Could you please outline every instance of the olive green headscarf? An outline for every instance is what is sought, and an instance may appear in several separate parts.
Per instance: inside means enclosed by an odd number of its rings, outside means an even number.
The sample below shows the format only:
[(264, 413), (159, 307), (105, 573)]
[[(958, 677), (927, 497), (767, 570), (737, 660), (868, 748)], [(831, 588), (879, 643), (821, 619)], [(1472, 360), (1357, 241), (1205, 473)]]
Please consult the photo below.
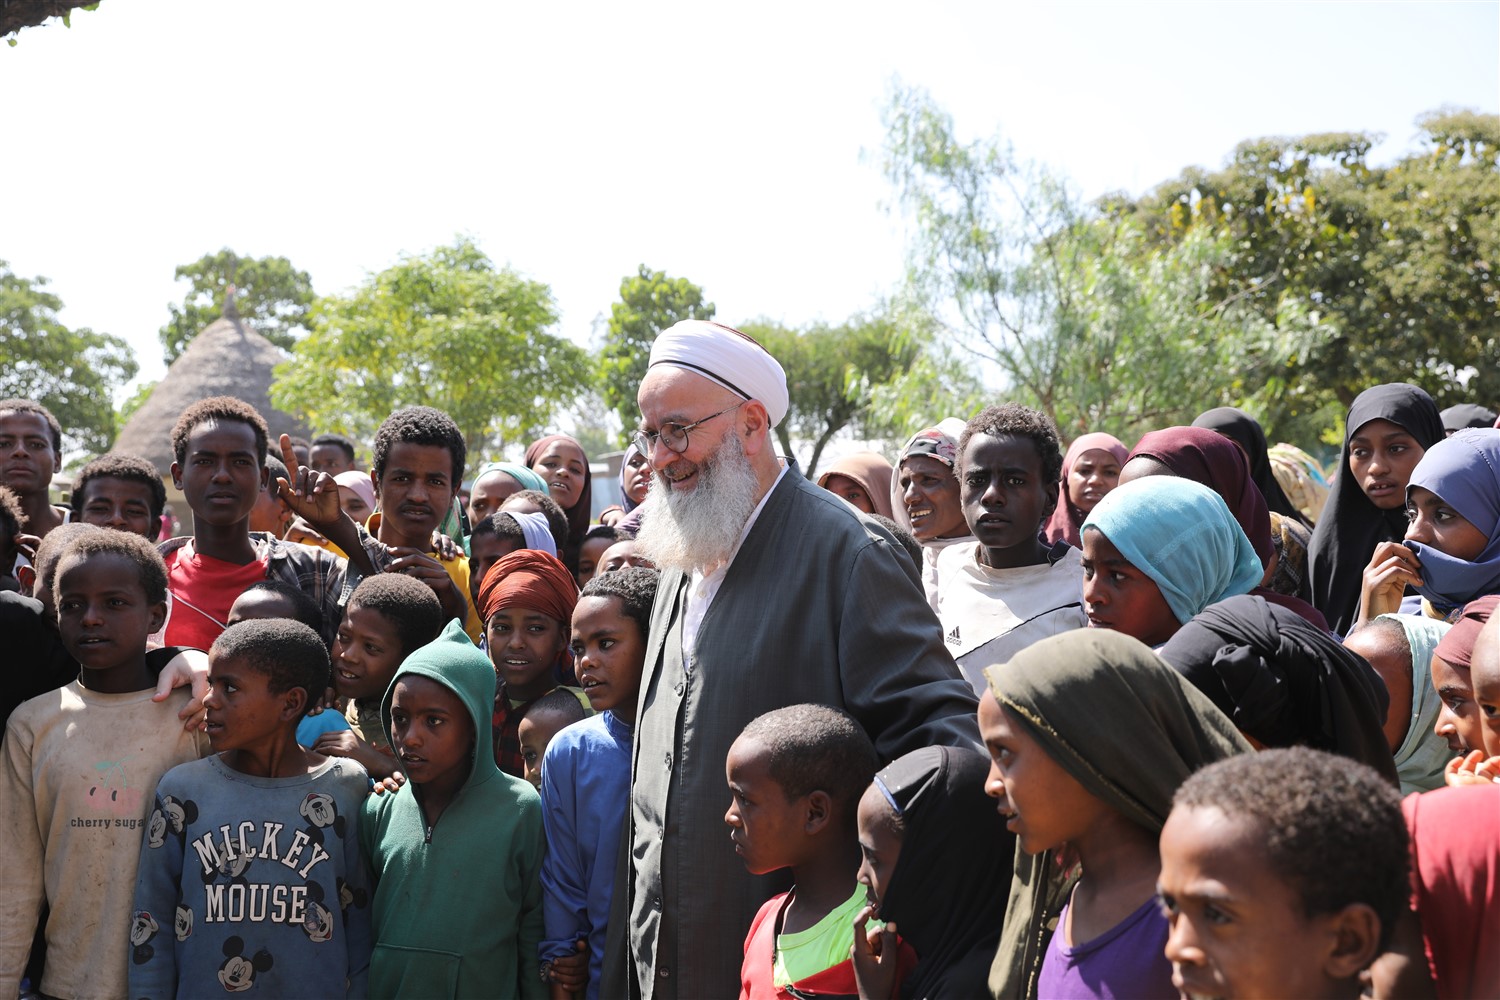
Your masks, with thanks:
[[(1175, 790), (1193, 772), (1210, 763), (1253, 748), (1214, 704), (1137, 639), (1108, 629), (1080, 629), (1036, 642), (1006, 663), (985, 670), (992, 692), (1008, 714), (1087, 790), (1132, 821), (1158, 834), (1167, 819)], [(991, 993), (1000, 998), (1035, 996), (1038, 974), (1058, 914), (1077, 875), (1062, 872), (1051, 851), (1028, 857), (1018, 844), (1009, 906), (990, 980)]]

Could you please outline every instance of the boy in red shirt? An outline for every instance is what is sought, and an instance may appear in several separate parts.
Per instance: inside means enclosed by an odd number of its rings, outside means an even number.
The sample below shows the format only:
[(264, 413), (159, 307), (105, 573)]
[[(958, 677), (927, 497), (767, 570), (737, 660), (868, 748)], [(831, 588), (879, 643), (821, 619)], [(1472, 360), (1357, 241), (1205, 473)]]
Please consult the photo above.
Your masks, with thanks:
[(345, 560), (319, 549), (283, 542), (269, 534), (249, 531), (250, 515), (267, 483), (268, 434), (265, 422), (254, 408), (232, 396), (205, 399), (186, 409), (172, 430), (174, 485), (182, 491), (193, 514), (193, 536), (169, 539), (158, 546), (167, 566), (171, 603), (164, 635), (165, 644), (208, 649), (224, 628), (232, 603), (251, 583), (277, 578), (307, 593), (322, 609), (321, 635), (331, 644), (348, 598), (361, 576), (386, 569), (391, 562), (388, 550), (359, 529), (339, 509), (335, 489), (331, 506), (309, 488), (314, 473), (296, 476), (303, 489), (281, 489), (282, 501), (352, 556), (353, 572)]

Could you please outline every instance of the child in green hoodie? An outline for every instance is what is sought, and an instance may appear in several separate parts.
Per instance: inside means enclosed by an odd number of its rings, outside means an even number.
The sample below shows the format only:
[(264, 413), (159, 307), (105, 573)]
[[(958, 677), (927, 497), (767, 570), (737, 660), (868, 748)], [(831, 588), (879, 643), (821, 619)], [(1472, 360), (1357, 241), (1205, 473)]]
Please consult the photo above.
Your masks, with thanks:
[(538, 947), (543, 932), (539, 875), (545, 849), (539, 796), (527, 781), (502, 773), (495, 764), (490, 721), (496, 692), (496, 672), (454, 619), (435, 641), (415, 651), (401, 665), (380, 707), (398, 761), (409, 780), (397, 793), (368, 797), (362, 813), (359, 837), (374, 870), (374, 944), (369, 981), (370, 997), (547, 996), (537, 970)]

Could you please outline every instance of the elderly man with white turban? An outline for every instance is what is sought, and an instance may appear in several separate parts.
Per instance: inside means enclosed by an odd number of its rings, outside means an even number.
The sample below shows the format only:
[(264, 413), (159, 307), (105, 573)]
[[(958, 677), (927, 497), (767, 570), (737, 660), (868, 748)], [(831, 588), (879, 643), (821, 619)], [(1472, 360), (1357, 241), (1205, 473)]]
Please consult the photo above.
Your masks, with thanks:
[(722, 817), (729, 798), (725, 777), (726, 751), (745, 725), (765, 712), (797, 703), (819, 703), (843, 709), (864, 727), (885, 761), (932, 744), (979, 746), (974, 695), (944, 648), (939, 623), (928, 605), (915, 567), (888, 532), (844, 502), (784, 467), (773, 451), (771, 430), (789, 408), (786, 376), (771, 354), (740, 332), (716, 323), (685, 320), (658, 336), (638, 396), (643, 423), (636, 441), (654, 469), (638, 544), (663, 571), (651, 622), (634, 747), (627, 886), (631, 984), (646, 997), (718, 998), (738, 994), (744, 935), (760, 903), (788, 886), (782, 876), (750, 877), (733, 851)]

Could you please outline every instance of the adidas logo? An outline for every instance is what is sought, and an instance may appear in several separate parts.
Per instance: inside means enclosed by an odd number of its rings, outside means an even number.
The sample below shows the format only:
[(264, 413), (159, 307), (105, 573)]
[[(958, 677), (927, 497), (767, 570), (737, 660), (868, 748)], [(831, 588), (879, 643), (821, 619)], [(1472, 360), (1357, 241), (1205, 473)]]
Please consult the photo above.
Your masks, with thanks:
[(945, 637), (945, 643), (952, 645), (961, 645), (960, 632), (960, 627), (956, 625)]

